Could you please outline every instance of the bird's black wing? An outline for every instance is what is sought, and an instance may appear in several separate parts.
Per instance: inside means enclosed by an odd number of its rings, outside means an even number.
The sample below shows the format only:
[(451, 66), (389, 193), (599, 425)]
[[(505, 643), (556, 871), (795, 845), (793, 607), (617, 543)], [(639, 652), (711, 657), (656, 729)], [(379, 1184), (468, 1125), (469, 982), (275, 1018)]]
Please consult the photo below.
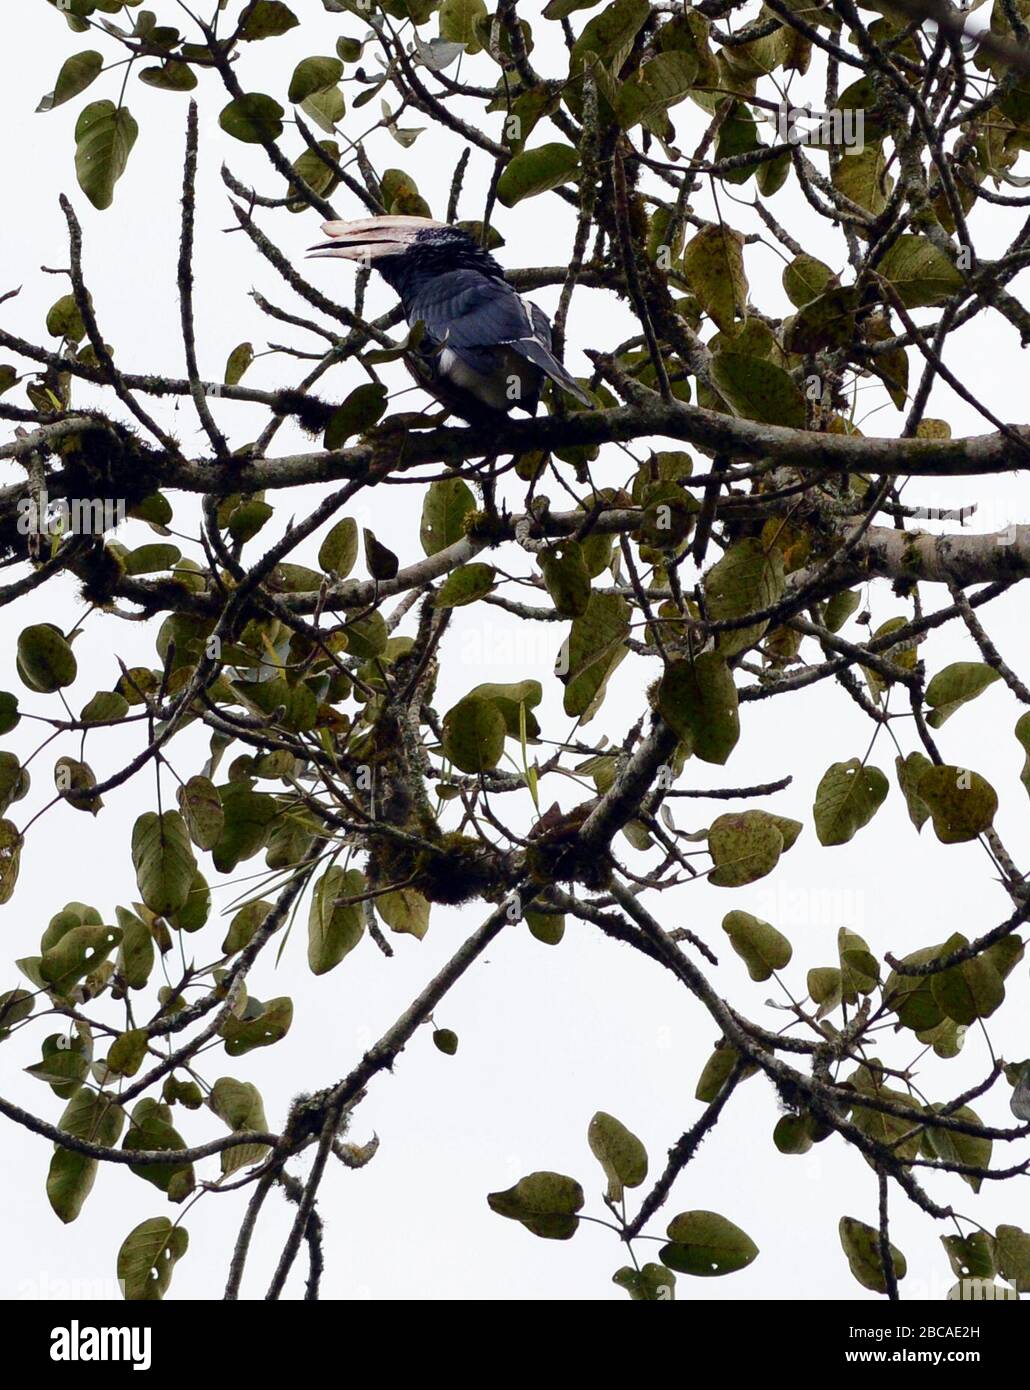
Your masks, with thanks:
[(550, 351), (551, 335), (549, 322), (537, 305), (527, 305), (507, 282), (465, 269), (437, 275), (420, 286), (405, 306), (409, 322), (422, 321), (430, 338), (437, 344), (444, 343), (471, 369), (485, 376), (496, 370), (495, 349), (507, 346), (535, 365), (585, 405), (593, 403)]
[(514, 349), (537, 366), (563, 389), (585, 406), (590, 407), (594, 403), (551, 351), (552, 337), (550, 320), (536, 304), (528, 303), (533, 333), (532, 337), (519, 339), (511, 344)]
[(510, 285), (467, 268), (436, 275), (422, 284), (405, 306), (409, 322), (422, 321), (430, 338), (437, 344), (445, 343), (472, 370), (487, 376), (496, 369), (495, 349), (532, 332), (526, 309)]

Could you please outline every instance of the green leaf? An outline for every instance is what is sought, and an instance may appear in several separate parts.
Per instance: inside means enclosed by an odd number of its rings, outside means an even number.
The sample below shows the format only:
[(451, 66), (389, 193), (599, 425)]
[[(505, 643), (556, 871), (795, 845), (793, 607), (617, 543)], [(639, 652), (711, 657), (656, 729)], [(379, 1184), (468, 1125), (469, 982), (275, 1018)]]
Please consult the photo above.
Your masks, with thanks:
[[(306, 98), (301, 104), (302, 111), (315, 122), (318, 127), (328, 134), (333, 134), (337, 125), (345, 115), (346, 108), (345, 99), (342, 91), (337, 85), (317, 92)], [(360, 104), (360, 97), (356, 104)]]
[(221, 873), (230, 873), (241, 862), (253, 856), (264, 844), (269, 825), (275, 819), (278, 812), (278, 804), (272, 796), (254, 791), (251, 784), (245, 781), (235, 781), (218, 789), (225, 816), (223, 832), (212, 852), (215, 867)]
[(15, 1024), (19, 1023), (32, 1014), (35, 1001), (34, 995), (20, 989), (13, 989), (0, 994), (0, 1041), (6, 1040)]
[(992, 825), (998, 806), (998, 797), (992, 786), (977, 773), (951, 765), (926, 767), (916, 784), (917, 794), (929, 809), (938, 839), (944, 844), (959, 843), (975, 839)]
[[(933, 1000), (944, 1015), (961, 1025), (969, 1026), (978, 1019), (989, 1017), (999, 1008), (1005, 997), (1004, 983), (994, 961), (985, 951), (944, 971), (930, 975), (929, 980)], [(947, 941), (940, 954), (946, 956), (969, 945), (968, 939), (960, 933), (955, 933)]]
[(188, 1249), (188, 1235), (184, 1228), (172, 1225), (168, 1217), (156, 1217), (143, 1221), (132, 1230), (120, 1247), (117, 1259), (117, 1275), (126, 1301), (160, 1301), (168, 1290), (175, 1265)]
[(141, 899), (154, 914), (165, 916), (176, 912), (186, 905), (197, 866), (193, 855), (185, 822), (179, 812), (167, 811), (160, 815), (154, 812), (143, 813), (135, 823), (132, 835), (132, 857)]
[(816, 1018), (821, 1019), (836, 1009), (841, 1002), (842, 994), (842, 971), (835, 967), (816, 967), (808, 971), (806, 983), (810, 997), (819, 1006)]
[(192, 69), (186, 62), (170, 60), (161, 65), (145, 68), (139, 72), (140, 80), (150, 86), (160, 90), (176, 92), (192, 91), (198, 86), (198, 79)]
[(247, 1012), (242, 1018), (231, 1017), (222, 1025), (220, 1032), (225, 1042), (225, 1049), (228, 1056), (236, 1057), (258, 1048), (274, 1045), (287, 1034), (292, 1023), (293, 1013), (292, 1001), (287, 997), (278, 997), (262, 1005), (253, 1000), (249, 1000)]
[(664, 1245), (659, 1253), (662, 1263), (675, 1271), (702, 1277), (716, 1277), (735, 1272), (750, 1265), (759, 1253), (758, 1248), (746, 1233), (726, 1218), (712, 1211), (696, 1210), (681, 1213), (674, 1217), (667, 1228), (670, 1244)]
[(78, 981), (98, 968), (121, 940), (122, 934), (118, 929), (102, 925), (82, 925), (67, 931), (55, 945), (43, 952), (39, 967), (41, 976), (57, 993), (66, 994)]
[(566, 686), (563, 704), (566, 715), (577, 716), (584, 725), (597, 712), (604, 697), (608, 679), (626, 654), (625, 640), (629, 634), (630, 606), (620, 595), (592, 592), (586, 612), (574, 620), (568, 640), (566, 657), (567, 671), (561, 678)]
[(148, 1036), (146, 1030), (138, 1028), (121, 1033), (111, 1045), (106, 1060), (108, 1070), (120, 1076), (131, 1077), (138, 1071), (147, 1053)]
[(565, 930), (565, 914), (544, 913), (527, 909), (524, 914), (527, 926), (532, 936), (543, 944), (556, 945), (560, 943), (564, 936)]
[(824, 847), (847, 844), (859, 829), (868, 824), (887, 796), (889, 785), (886, 776), (876, 767), (862, 766), (858, 757), (832, 764), (822, 778), (817, 789), (813, 812), (818, 839)]
[(1000, 678), (999, 672), (982, 662), (956, 662), (946, 667), (935, 675), (926, 687), (925, 700), (931, 710), (926, 722), (933, 728), (939, 728), (964, 704), (974, 699), (992, 684)]
[(315, 975), (327, 974), (358, 944), (364, 932), (364, 903), (346, 901), (364, 894), (368, 888), (361, 871), (331, 866), (315, 885), (309, 910), (308, 933), (308, 964)]
[(767, 359), (723, 350), (713, 356), (710, 365), (712, 381), (735, 414), (752, 420), (798, 429), (804, 428), (806, 416), (804, 399), (798, 386), (785, 370)]
[(176, 930), (191, 933), (199, 930), (206, 924), (211, 908), (211, 894), (206, 880), (198, 868), (194, 873), (185, 905), (169, 918), (170, 925)]
[(337, 579), (343, 579), (349, 574), (356, 560), (358, 551), (358, 529), (356, 520), (351, 517), (344, 517), (333, 526), (324, 539), (318, 553), (318, 565)]
[(528, 1175), (506, 1191), (488, 1194), (488, 1204), (495, 1213), (519, 1221), (534, 1234), (542, 1238), (565, 1240), (573, 1236), (578, 1226), (577, 1214), (584, 1202), (584, 1193), (579, 1183), (571, 1178), (555, 1172), (539, 1171)]
[(471, 774), (483, 772), (496, 766), (503, 755), (506, 730), (504, 718), (494, 703), (474, 696), (467, 696), (451, 709), (444, 717), (442, 729), (442, 745), (445, 756), (461, 771)]
[(7, 691), (0, 691), (0, 736), (10, 732), (18, 725), (20, 719), (17, 697)]
[(246, 41), (255, 41), (283, 35), (298, 25), (299, 21), (292, 11), (280, 0), (254, 0), (245, 12), (239, 28), (239, 37)]
[[(292, 165), (297, 181), (291, 184), (290, 192), (300, 194), (301, 180), (313, 191), (323, 197), (330, 197), (340, 182), (331, 162), (328, 166), (315, 150), (305, 149)], [(318, 148), (338, 165), (341, 157), (340, 145), (334, 140), (323, 140), (318, 142)], [(298, 196), (288, 204), (290, 212), (302, 212), (307, 210), (308, 204), (303, 196)], [(371, 359), (371, 353), (366, 360)]]
[(647, 1177), (648, 1161), (646, 1149), (640, 1139), (614, 1117), (599, 1110), (591, 1119), (588, 1131), (588, 1141), (591, 1151), (599, 1162), (608, 1180), (607, 1196), (610, 1201), (618, 1203), (623, 1200), (624, 1188), (635, 1188), (641, 1185)]
[(785, 267), (782, 273), (782, 283), (787, 296), (796, 307), (800, 308), (825, 292), (835, 277), (833, 271), (822, 261), (806, 253), (801, 253)]
[(234, 954), (245, 947), (264, 922), (273, 906), (270, 902), (259, 899), (248, 903), (234, 915), (222, 946), (223, 951), (229, 954)]
[(906, 308), (927, 307), (943, 304), (965, 286), (965, 278), (943, 251), (927, 238), (912, 234), (903, 234), (894, 242), (877, 267), (877, 272), (892, 284)]
[(1026, 756), (1020, 776), (1022, 782), (1030, 795), (1030, 710), (1021, 716), (1015, 725), (1015, 736), (1023, 748)]
[(371, 530), (363, 528), (364, 555), (367, 569), (371, 578), (377, 581), (383, 581), (395, 578), (399, 568), (399, 561), (397, 555), (380, 542)]
[(543, 692), (540, 682), (534, 679), (527, 679), (520, 682), (507, 684), (485, 683), (468, 692), (468, 697), (483, 699), (495, 705), (504, 719), (507, 736), (518, 739), (521, 734), (521, 724), (520, 707), (526, 710), (526, 733), (528, 738), (535, 738), (540, 734), (539, 726), (531, 711), (540, 704)]
[(699, 63), (696, 55), (684, 50), (671, 50), (656, 55), (642, 65), (635, 81), (623, 84), (618, 95), (618, 111), (624, 129), (629, 129), (640, 120), (650, 125), (690, 94), (697, 80)]
[(958, 1278), (980, 1278), (993, 1279), (997, 1271), (995, 1255), (995, 1241), (989, 1232), (980, 1230), (971, 1233), (966, 1237), (951, 1235), (940, 1237), (953, 1271)]
[(52, 1209), (61, 1221), (68, 1224), (77, 1218), (93, 1186), (99, 1162), (75, 1151), (57, 1147), (50, 1162), (46, 1184), (47, 1197)]
[(23, 838), (15, 825), (7, 819), (0, 819), (0, 905), (6, 904), (12, 896), (17, 882)]
[(582, 547), (577, 541), (571, 539), (561, 541), (539, 552), (537, 560), (543, 575), (545, 585), (557, 612), (565, 617), (577, 618), (586, 612), (591, 596), (590, 576), (588, 572)]
[(164, 543), (149, 543), (126, 553), (124, 557), (125, 574), (133, 576), (172, 570), (182, 557), (182, 553), (176, 545)]
[(80, 113), (75, 129), (76, 153), (76, 172), (80, 188), (99, 211), (110, 207), (113, 200), (114, 188), (123, 173), (138, 134), (138, 125), (126, 106), (116, 108), (110, 100), (105, 99), (90, 104)]
[(652, 12), (648, 0), (613, 0), (600, 14), (589, 21), (573, 46), (570, 56), (570, 71), (575, 72), (581, 67), (588, 55), (593, 54), (614, 73), (620, 70), (632, 47), (635, 37)]
[(378, 610), (359, 617), (348, 619), (346, 629), (349, 655), (362, 660), (368, 660), (383, 653), (386, 649), (389, 638), (385, 620)]
[[(783, 594), (785, 584), (783, 554), (776, 545), (766, 550), (758, 537), (748, 537), (733, 544), (707, 573), (704, 582), (707, 611), (713, 620), (741, 618), (753, 612), (764, 610), (778, 603)], [(761, 638), (768, 626), (768, 618), (753, 625), (721, 631), (717, 638), (718, 651), (727, 657), (746, 650)]]
[(724, 331), (733, 331), (738, 317), (744, 317), (748, 294), (748, 287), (743, 260), (743, 235), (725, 226), (712, 225), (701, 230), (686, 247), (682, 259), (683, 272), (693, 293), (708, 316)]
[[(876, 1293), (887, 1294), (887, 1287), (880, 1255), (879, 1231), (851, 1217), (841, 1217), (838, 1228), (840, 1241), (853, 1275), (861, 1286)], [(890, 1257), (895, 1277), (899, 1280), (903, 1279), (908, 1271), (905, 1257), (890, 1243)]]
[(836, 633), (859, 607), (861, 600), (860, 594), (854, 590), (842, 590), (835, 594), (826, 605), (824, 613), (825, 624), (829, 631)]
[[(984, 1169), (989, 1168), (993, 1146), (992, 1139), (951, 1130), (928, 1126), (923, 1134), (924, 1144), (928, 1155), (946, 1162)], [(983, 1126), (982, 1118), (969, 1106), (964, 1105), (954, 1110), (948, 1108), (947, 1113), (953, 1118), (966, 1123)], [(974, 1174), (961, 1174), (963, 1179), (975, 1193), (979, 1193), (983, 1180)], [(939, 1112), (946, 1108), (936, 1103), (931, 1109)]]
[(446, 41), (463, 44), (471, 55), (477, 52), (482, 48), (477, 36), (477, 25), (486, 17), (488, 12), (484, 0), (443, 0), (439, 13), (439, 36)]
[(782, 151), (775, 158), (766, 160), (757, 166), (755, 171), (758, 190), (764, 198), (769, 198), (784, 185), (791, 170), (791, 161), (789, 151)]
[(398, 934), (409, 934), (421, 940), (428, 930), (431, 906), (421, 893), (411, 887), (388, 893), (378, 894), (374, 900), (376, 911), (390, 929)]
[(432, 1034), (433, 1042), (437, 1049), (446, 1055), (453, 1056), (457, 1053), (459, 1042), (458, 1035), (451, 1029), (435, 1029)]
[(19, 636), (17, 644), (17, 670), (24, 684), (38, 693), (51, 694), (72, 684), (77, 677), (77, 662), (69, 644), (60, 630), (47, 622), (25, 628)]
[(784, 968), (792, 958), (792, 948), (788, 939), (768, 923), (744, 911), (734, 909), (723, 918), (722, 927), (729, 937), (734, 950), (745, 961), (752, 981), (766, 981), (775, 971)]
[(995, 1233), (995, 1244), (998, 1269), (1001, 1276), (1015, 1287), (1020, 1294), (1030, 1293), (1030, 1235), (1018, 1227), (1003, 1224), (997, 1227)]
[(26, 1073), (48, 1084), (55, 1095), (66, 1101), (75, 1095), (82, 1085), (89, 1071), (92, 1057), (92, 1039), (84, 1036), (84, 1030), (70, 1036), (63, 1034), (53, 1034), (45, 1038), (42, 1045), (42, 1057), (40, 1062), (25, 1068)]
[(786, 1155), (799, 1155), (807, 1152), (813, 1147), (814, 1141), (812, 1118), (809, 1114), (787, 1114), (780, 1117), (774, 1129), (773, 1140), (776, 1150)]
[(270, 97), (261, 93), (247, 93), (229, 103), (222, 111), (219, 117), (219, 124), (226, 133), (245, 143), (255, 144), (276, 140), (282, 134), (284, 110), (280, 104)]
[[(152, 1150), (165, 1152), (181, 1150), (186, 1147), (184, 1139), (172, 1123), (172, 1112), (167, 1105), (153, 1098), (144, 1098), (137, 1103), (132, 1112), (132, 1122), (123, 1140), (122, 1149), (127, 1152)], [(192, 1190), (194, 1183), (193, 1166), (187, 1163), (140, 1163), (131, 1165), (131, 1172), (175, 1199), (176, 1192), (183, 1195)]]
[(349, 438), (364, 433), (381, 419), (387, 408), (387, 388), (382, 383), (368, 382), (356, 388), (333, 414), (324, 435), (325, 449), (334, 450), (342, 448)]
[(254, 360), (254, 350), (251, 342), (243, 342), (233, 349), (227, 360), (224, 373), (224, 381), (226, 385), (233, 386), (238, 385), (244, 375)]
[(809, 354), (828, 349), (844, 349), (853, 342), (856, 328), (855, 311), (859, 307), (860, 295), (855, 286), (834, 286), (801, 308), (784, 333), (784, 348), (790, 353)]
[(904, 758), (896, 757), (895, 764), (899, 785), (905, 798), (909, 816), (916, 829), (920, 830), (930, 814), (929, 808), (919, 795), (917, 790), (919, 781), (925, 771), (932, 766), (930, 761), (922, 752), (916, 751)]
[(31, 779), (28, 770), (22, 766), (18, 757), (13, 753), (5, 750), (0, 752), (0, 814), (6, 811), (12, 803), (22, 800), (30, 789)]
[(704, 762), (724, 765), (739, 739), (738, 695), (732, 674), (723, 657), (716, 652), (703, 652), (692, 660), (677, 660), (667, 666), (658, 688), (658, 709), (664, 720), (687, 748)]
[[(214, 1083), (207, 1101), (211, 1109), (233, 1132), (267, 1131), (268, 1126), (260, 1093), (254, 1085), (223, 1076)], [(221, 1155), (221, 1168), (224, 1175), (259, 1162), (269, 1151), (269, 1146), (261, 1144), (247, 1144), (223, 1151)]]
[(715, 867), (708, 877), (711, 885), (727, 887), (738, 887), (764, 877), (774, 869), (785, 847), (784, 836), (771, 816), (762, 811), (753, 810), (719, 816), (708, 829), (708, 847)]
[(580, 10), (596, 7), (600, 0), (548, 0), (543, 9), (543, 14), (546, 19), (563, 19)]
[(343, 77), (344, 65), (340, 59), (332, 56), (311, 56), (300, 61), (295, 68), (288, 91), (288, 101), (293, 104), (300, 104), (308, 97), (327, 88), (335, 86)]
[(882, 142), (865, 144), (863, 148), (850, 151), (839, 160), (831, 175), (831, 182), (836, 189), (860, 207), (876, 215), (883, 211), (894, 182), (893, 178), (886, 174), (886, 162)]
[[(764, 147), (758, 135), (757, 125), (748, 106), (742, 102), (735, 102), (725, 116), (719, 129), (715, 157), (718, 161), (754, 152)], [(726, 171), (720, 176), (726, 183), (743, 184), (754, 174), (760, 165), (746, 163), (741, 167)]]
[(674, 1301), (676, 1280), (672, 1271), (660, 1264), (650, 1262), (638, 1269), (626, 1266), (617, 1271), (611, 1281), (628, 1292), (632, 1301)]
[[(892, 970), (884, 984), (884, 998), (887, 1005), (894, 1010), (903, 1026), (917, 1031), (937, 1027), (944, 1018), (943, 1012), (932, 995), (932, 977), (901, 975)], [(905, 965), (924, 965), (939, 958), (945, 951), (944, 946), (930, 946), (902, 957), (901, 963)]]
[(116, 970), (129, 988), (141, 989), (146, 986), (154, 964), (154, 943), (149, 926), (140, 917), (124, 908), (116, 907), (116, 915), (122, 934)]
[(79, 343), (86, 335), (86, 326), (74, 295), (61, 295), (56, 304), (51, 304), (46, 317), (46, 331), (54, 338), (67, 338), (68, 342)]
[[(900, 410), (905, 407), (909, 375), (909, 364), (906, 349), (902, 347), (869, 358), (869, 369), (881, 378), (896, 408)], [(862, 336), (869, 343), (881, 343), (893, 337), (894, 330), (888, 317), (882, 314), (866, 318), (862, 325)]]
[(53, 92), (43, 97), (36, 109), (37, 112), (47, 112), (80, 94), (100, 75), (104, 65), (103, 57), (100, 53), (92, 50), (87, 50), (71, 56), (64, 62), (57, 79)]
[(506, 166), (497, 184), (497, 195), (503, 206), (512, 207), (522, 201), (563, 185), (573, 180), (579, 161), (578, 151), (573, 147), (555, 142), (522, 151), (514, 156)]
[[(722, 1042), (714, 1048), (699, 1077), (695, 1091), (695, 1098), (708, 1105), (718, 1097), (734, 1068), (741, 1059), (741, 1055), (732, 1045)], [(747, 1062), (742, 1074), (744, 1077), (753, 1075), (756, 1069), (753, 1063)]]
[(216, 788), (209, 778), (195, 774), (184, 784), (179, 787), (177, 795), (179, 806), (193, 843), (199, 848), (206, 851), (212, 850), (220, 838), (224, 827), (224, 810)]
[(467, 484), (460, 477), (435, 480), (426, 492), (421, 515), (420, 538), (426, 556), (432, 556), (463, 538), (465, 531), (464, 521), (467, 515), (475, 510), (475, 499)]
[(478, 600), (491, 591), (494, 585), (495, 571), (493, 567), (487, 564), (477, 562), (462, 566), (451, 573), (437, 594), (435, 606), (438, 610), (463, 606)]
[[(58, 1127), (70, 1135), (109, 1148), (116, 1145), (126, 1118), (125, 1113), (112, 1097), (82, 1086), (70, 1100), (58, 1122)], [(76, 1218), (92, 1188), (99, 1161), (56, 1145), (47, 1180), (47, 1196), (56, 1215), (67, 1224)]]
[[(856, 1103), (853, 1110), (852, 1122), (860, 1132), (877, 1143), (890, 1149), (900, 1161), (914, 1158), (919, 1154), (921, 1145), (919, 1120), (922, 1114), (922, 1107), (908, 1092), (890, 1088), (883, 1084), (883, 1075), (874, 1059), (869, 1066), (861, 1066), (849, 1079), (849, 1083), (859, 1095), (890, 1103), (911, 1114), (911, 1120), (904, 1113), (900, 1116), (877, 1111)], [(865, 1159), (871, 1166), (875, 1166), (875, 1160), (870, 1155)]]
[(879, 964), (861, 936), (845, 928), (838, 930), (837, 942), (840, 965), (841, 995), (844, 1001), (850, 1005), (855, 1003), (859, 994), (865, 995), (872, 992), (879, 980)]

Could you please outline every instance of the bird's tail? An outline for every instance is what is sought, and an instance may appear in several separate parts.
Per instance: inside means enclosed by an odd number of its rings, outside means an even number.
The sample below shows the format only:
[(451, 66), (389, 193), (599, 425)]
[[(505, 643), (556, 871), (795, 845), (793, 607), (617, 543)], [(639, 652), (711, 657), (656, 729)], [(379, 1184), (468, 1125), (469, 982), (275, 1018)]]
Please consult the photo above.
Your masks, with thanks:
[(516, 340), (507, 345), (542, 370), (556, 384), (587, 408), (593, 407), (594, 402), (577, 382), (546, 346), (535, 337)]

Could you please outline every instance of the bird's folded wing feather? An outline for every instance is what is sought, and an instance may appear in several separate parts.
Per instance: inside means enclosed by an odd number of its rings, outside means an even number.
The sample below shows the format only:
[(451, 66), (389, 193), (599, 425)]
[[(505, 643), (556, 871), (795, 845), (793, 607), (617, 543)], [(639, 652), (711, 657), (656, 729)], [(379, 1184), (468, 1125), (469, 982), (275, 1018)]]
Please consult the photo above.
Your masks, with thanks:
[(423, 321), (428, 337), (437, 344), (445, 343), (469, 368), (487, 376), (496, 369), (495, 349), (505, 346), (517, 351), (587, 406), (592, 402), (550, 351), (550, 326), (546, 317), (536, 306), (527, 306), (510, 285), (472, 270), (459, 270), (438, 275), (419, 288), (407, 305), (408, 322)]

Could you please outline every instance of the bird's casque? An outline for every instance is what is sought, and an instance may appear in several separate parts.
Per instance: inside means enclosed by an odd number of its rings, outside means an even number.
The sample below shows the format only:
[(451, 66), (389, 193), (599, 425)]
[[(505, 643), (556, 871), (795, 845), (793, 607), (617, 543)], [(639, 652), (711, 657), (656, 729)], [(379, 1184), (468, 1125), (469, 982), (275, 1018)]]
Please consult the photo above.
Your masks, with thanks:
[(464, 230), (424, 217), (389, 215), (354, 221), (328, 221), (321, 228), (329, 240), (309, 250), (313, 257), (339, 257), (374, 267), (398, 294), (409, 326), (422, 322), (425, 332), (418, 350), (423, 371), (416, 374), (446, 406), (470, 422), (481, 422), (520, 406), (535, 415), (544, 375), (587, 407), (593, 403), (552, 352), (551, 324), (542, 310), (522, 298), (506, 280), (501, 265)]

